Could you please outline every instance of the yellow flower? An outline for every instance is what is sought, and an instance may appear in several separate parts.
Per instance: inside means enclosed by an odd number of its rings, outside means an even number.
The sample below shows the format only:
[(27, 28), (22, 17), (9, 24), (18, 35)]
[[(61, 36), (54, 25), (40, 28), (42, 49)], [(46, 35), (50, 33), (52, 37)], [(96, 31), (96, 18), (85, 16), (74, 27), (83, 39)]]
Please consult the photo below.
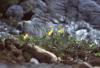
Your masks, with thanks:
[(53, 32), (53, 28), (48, 32), (48, 36), (51, 36)]
[(29, 38), (28, 34), (27, 33), (23, 36), (24, 40), (25, 40)]
[(64, 30), (62, 28), (58, 30), (58, 33), (64, 33)]

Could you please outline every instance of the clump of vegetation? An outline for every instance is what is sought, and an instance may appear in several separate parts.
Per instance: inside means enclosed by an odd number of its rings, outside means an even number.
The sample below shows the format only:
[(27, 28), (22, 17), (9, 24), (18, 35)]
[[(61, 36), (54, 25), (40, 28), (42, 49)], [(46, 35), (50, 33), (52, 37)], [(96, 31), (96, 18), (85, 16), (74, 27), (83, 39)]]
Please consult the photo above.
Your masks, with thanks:
[[(62, 63), (66, 63), (66, 64), (71, 61), (72, 62), (76, 62), (78, 60), (87, 61), (93, 59), (93, 57), (98, 58), (96, 57), (100, 57), (100, 47), (97, 47), (96, 44), (83, 40), (78, 41), (69, 35), (64, 33), (64, 31), (62, 27), (59, 27), (57, 31), (54, 31), (54, 29), (52, 26), (51, 28), (47, 33), (45, 36), (41, 37), (33, 36), (29, 36), (28, 33), (25, 33), (21, 35), (15, 36), (13, 36), (17, 38), (15, 40), (7, 38), (9, 39), (6, 39), (5, 37), (4, 41), (1, 37), (0, 46), (0, 51), (1, 49), (0, 53), (1, 57), (0, 55), (0, 60), (4, 59), (5, 61), (5, 58), (10, 61), (12, 62), (15, 61), (13, 62), (18, 62), (22, 61), (25, 62), (29, 62), (32, 57), (33, 57), (35, 52), (34, 51), (33, 49), (34, 45), (44, 48), (44, 49), (53, 53), (58, 57), (56, 58), (60, 57), (59, 60), (61, 57), (61, 61)], [(6, 54), (7, 53), (9, 54)]]
[(96, 52), (93, 53), (93, 51), (96, 47), (96, 44), (88, 42), (89, 41), (82, 40), (78, 41), (73, 38), (70, 36), (65, 34), (63, 28), (59, 27), (61, 28), (58, 28), (57, 32), (54, 32), (54, 30), (52, 26), (50, 30), (51, 31), (46, 32), (48, 33), (43, 37), (42, 38), (33, 36), (28, 36), (28, 35), (27, 33), (23, 35), (21, 35), (17, 37), (19, 40), (19, 41), (22, 45), (26, 42), (37, 45), (46, 49), (47, 50), (48, 50), (54, 53), (58, 56), (62, 58), (66, 57), (67, 54), (67, 56), (69, 55), (74, 59), (76, 59), (87, 60), (87, 56), (88, 57), (92, 54), (96, 56), (99, 56), (100, 54)]

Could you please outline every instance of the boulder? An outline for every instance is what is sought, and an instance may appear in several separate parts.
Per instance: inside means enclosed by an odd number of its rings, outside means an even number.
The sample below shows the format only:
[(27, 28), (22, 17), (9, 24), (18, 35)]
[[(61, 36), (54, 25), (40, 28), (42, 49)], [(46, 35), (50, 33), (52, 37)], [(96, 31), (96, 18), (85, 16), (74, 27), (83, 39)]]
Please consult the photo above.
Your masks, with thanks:
[(88, 22), (93, 25), (95, 26), (93, 27), (99, 27), (100, 29), (99, 25), (100, 27), (100, 21), (99, 23), (100, 19), (100, 4), (96, 3), (98, 2), (94, 0), (95, 1), (91, 0), (79, 0), (79, 4), (78, 8), (80, 13), (79, 17), (84, 20)]
[(86, 29), (83, 29), (76, 31), (75, 35), (76, 33), (76, 39), (79, 40), (85, 40), (87, 37), (88, 33)]
[(8, 17), (9, 18), (13, 18), (12, 21), (14, 19), (20, 21), (22, 18), (24, 14), (23, 8), (19, 5), (12, 5), (7, 9), (6, 14)]
[(45, 35), (48, 29), (48, 24), (42, 20), (38, 18), (33, 18), (32, 20), (20, 22), (21, 24), (22, 22), (23, 31), (29, 34), (30, 36), (34, 35), (35, 36), (41, 37)]

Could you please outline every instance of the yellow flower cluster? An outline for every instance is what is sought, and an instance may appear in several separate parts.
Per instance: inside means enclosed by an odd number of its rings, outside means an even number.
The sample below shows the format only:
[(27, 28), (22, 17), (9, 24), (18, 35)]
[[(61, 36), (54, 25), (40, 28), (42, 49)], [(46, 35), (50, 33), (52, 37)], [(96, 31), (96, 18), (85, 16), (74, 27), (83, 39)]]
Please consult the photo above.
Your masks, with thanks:
[(58, 31), (57, 32), (61, 34), (64, 33), (63, 27), (62, 26), (58, 26)]
[(23, 36), (24, 41), (25, 40), (29, 38), (29, 36), (26, 32)]
[(58, 33), (62, 34), (63, 32), (64, 34), (64, 30), (62, 28), (58, 30)]
[[(59, 27), (57, 31), (57, 33), (61, 34), (64, 33), (63, 27)], [(48, 34), (46, 35), (51, 36), (54, 31), (54, 28), (52, 26), (50, 27), (51, 29), (48, 33)]]
[(51, 36), (54, 30), (53, 29), (52, 27), (51, 29), (48, 33), (48, 36)]

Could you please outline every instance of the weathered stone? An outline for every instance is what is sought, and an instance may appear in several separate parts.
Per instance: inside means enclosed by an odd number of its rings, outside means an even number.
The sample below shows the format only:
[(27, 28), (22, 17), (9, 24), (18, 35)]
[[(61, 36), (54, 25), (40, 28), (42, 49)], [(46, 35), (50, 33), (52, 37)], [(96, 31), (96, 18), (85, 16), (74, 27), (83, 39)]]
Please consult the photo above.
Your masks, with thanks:
[(76, 33), (76, 39), (79, 40), (85, 40), (87, 37), (88, 33), (86, 29), (83, 29), (76, 31), (75, 35)]
[(12, 21), (14, 19), (19, 21), (20, 20), (21, 20), (24, 14), (23, 8), (19, 5), (13, 5), (11, 6), (7, 9), (6, 14), (9, 18), (13, 18)]
[(28, 33), (29, 35), (33, 35), (41, 37), (45, 35), (47, 31), (48, 27), (48, 24), (42, 20), (38, 18), (33, 18), (33, 20), (25, 21), (21, 23), (23, 23), (22, 27), (23, 25), (23, 31)]
[(0, 63), (0, 68), (75, 68), (69, 65), (59, 64), (60, 65), (56, 64), (43, 64), (45, 63), (40, 64), (36, 64), (28, 63), (20, 64), (16, 64), (4, 63)]
[(99, 4), (92, 0), (79, 0), (79, 11), (81, 16), (79, 17), (82, 19), (88, 22), (89, 22), (89, 23), (94, 25), (94, 27), (97, 27), (97, 25), (100, 29), (99, 25), (100, 27), (100, 21), (99, 23), (100, 19), (100, 4)]

